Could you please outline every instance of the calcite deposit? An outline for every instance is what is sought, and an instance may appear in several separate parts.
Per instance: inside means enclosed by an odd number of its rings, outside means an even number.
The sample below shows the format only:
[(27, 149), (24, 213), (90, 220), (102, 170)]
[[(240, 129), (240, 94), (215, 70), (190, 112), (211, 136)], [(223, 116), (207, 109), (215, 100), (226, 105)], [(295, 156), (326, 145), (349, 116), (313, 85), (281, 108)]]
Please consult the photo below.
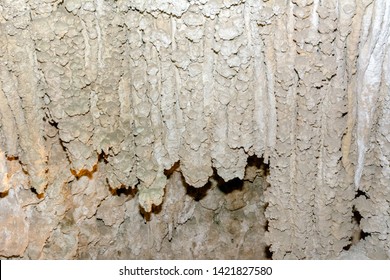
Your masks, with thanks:
[(383, 0), (24, 0), (0, 0), (0, 258), (25, 259), (359, 259), (390, 259), (390, 1)]

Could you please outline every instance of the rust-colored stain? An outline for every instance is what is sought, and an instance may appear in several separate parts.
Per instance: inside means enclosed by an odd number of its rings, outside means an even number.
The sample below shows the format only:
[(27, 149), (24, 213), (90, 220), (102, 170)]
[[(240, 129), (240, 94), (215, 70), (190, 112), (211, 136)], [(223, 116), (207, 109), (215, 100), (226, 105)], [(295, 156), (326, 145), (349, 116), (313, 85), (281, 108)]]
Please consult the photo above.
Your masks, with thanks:
[(76, 170), (72, 169), (70, 169), (70, 172), (75, 176), (77, 180), (84, 176), (86, 176), (90, 179), (94, 178), (93, 177), (93, 175), (97, 170), (97, 164), (95, 164), (92, 169), (93, 170), (83, 169), (79, 170), (78, 173)]

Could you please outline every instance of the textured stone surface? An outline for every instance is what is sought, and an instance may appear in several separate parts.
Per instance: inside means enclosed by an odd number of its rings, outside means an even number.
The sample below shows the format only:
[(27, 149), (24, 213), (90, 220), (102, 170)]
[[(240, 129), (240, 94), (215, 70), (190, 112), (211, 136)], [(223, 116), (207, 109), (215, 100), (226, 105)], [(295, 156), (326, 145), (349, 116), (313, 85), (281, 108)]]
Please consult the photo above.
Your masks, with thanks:
[(390, 258), (390, 1), (382, 0), (193, 0), (106, 0), (1, 0), (0, 5), (0, 198), (1, 258), (49, 259), (200, 258), (270, 258), (279, 259)]
[(0, 199), (0, 209), (1, 213), (0, 220), (0, 234), (1, 238), (0, 245), (0, 255), (5, 257), (9, 257), (18, 256), (22, 255), (26, 249), (29, 241), (28, 235), (29, 229), (29, 224), (27, 220), (26, 213), (23, 211), (17, 198), (14, 190), (10, 190), (7, 197)]

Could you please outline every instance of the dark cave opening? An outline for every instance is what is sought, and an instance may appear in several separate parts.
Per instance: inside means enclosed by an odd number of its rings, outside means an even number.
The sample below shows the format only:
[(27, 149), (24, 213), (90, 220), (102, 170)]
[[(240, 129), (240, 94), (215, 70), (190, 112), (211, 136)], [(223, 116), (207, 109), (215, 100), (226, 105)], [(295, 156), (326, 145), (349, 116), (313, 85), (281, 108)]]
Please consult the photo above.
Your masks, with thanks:
[(353, 221), (357, 223), (360, 230), (357, 232), (355, 237), (352, 237), (352, 244), (354, 244), (361, 240), (365, 240), (366, 238), (367, 237), (371, 235), (370, 233), (367, 233), (362, 230), (364, 229), (361, 229), (361, 221), (363, 218), (363, 217), (358, 210), (354, 207), (353, 210), (353, 218), (352, 216)]
[(266, 246), (265, 249), (265, 253), (266, 259), (271, 260), (272, 260), (273, 254), (271, 250), (271, 246), (269, 245), (270, 246)]
[(365, 192), (361, 190), (357, 190), (355, 196), (355, 198), (357, 198), (361, 196), (366, 197), (364, 198), (369, 199), (369, 197), (366, 192)]
[(241, 191), (243, 189), (244, 181), (238, 178), (233, 178), (233, 179), (218, 185), (219, 190), (225, 194), (227, 194), (237, 190), (237, 191)]
[(123, 186), (122, 187), (115, 189), (110, 188), (110, 190), (111, 194), (116, 196), (120, 196), (122, 195), (127, 196), (132, 198), (135, 197), (139, 189), (130, 187), (127, 188)]
[(251, 155), (253, 156), (249, 156), (247, 160), (247, 167), (253, 166), (255, 167), (259, 170), (263, 172), (263, 175), (268, 176), (270, 172), (270, 166), (269, 161), (267, 164), (263, 157), (259, 157), (255, 155)]
[[(245, 175), (243, 179), (237, 178), (237, 177), (230, 180), (226, 181), (218, 175), (217, 169), (213, 168), (213, 175), (207, 184), (200, 188), (196, 188), (187, 184), (183, 176), (182, 175), (183, 184), (186, 186), (188, 195), (194, 198), (194, 200), (198, 201), (204, 198), (209, 190), (212, 186), (211, 180), (215, 181), (219, 190), (226, 195), (235, 191), (242, 191), (244, 186), (244, 181), (253, 181), (255, 176), (260, 176), (265, 178), (269, 175), (270, 169), (269, 163), (265, 163), (264, 158), (254, 155), (248, 157), (246, 166), (245, 171)], [(178, 161), (171, 169), (165, 170), (164, 174), (169, 178), (172, 173), (179, 168), (180, 163)], [(256, 174), (249, 175), (249, 173), (254, 173)]]
[[(198, 188), (196, 188), (187, 184), (188, 183), (183, 182), (183, 183), (186, 188), (186, 193), (196, 201), (199, 201), (203, 199), (207, 194), (212, 185), (210, 181), (207, 184), (202, 187)], [(183, 180), (184, 181), (184, 178), (182, 178)]]
[[(364, 232), (362, 228), (361, 227), (361, 221), (363, 217), (359, 211), (357, 210), (355, 206), (354, 206), (352, 210), (352, 223), (357, 225), (356, 226), (357, 228), (353, 231), (351, 236), (349, 240), (349, 244), (343, 247), (343, 250), (348, 251), (354, 245), (355, 245), (362, 240), (363, 240), (367, 239), (365, 238), (372, 235), (369, 233)], [(367, 199), (367, 197), (364, 192), (358, 190), (358, 194), (360, 192), (362, 193), (356, 196), (357, 197), (363, 194)]]
[[(185, 184), (187, 191), (187, 195), (191, 196), (195, 201), (199, 201), (203, 199), (207, 194), (210, 189), (211, 189), (213, 185), (212, 181), (216, 182), (216, 186), (223, 194), (228, 194), (234, 191), (241, 191), (243, 188), (244, 180), (237, 178), (233, 178), (232, 180), (226, 181), (218, 175), (216, 170), (214, 168), (214, 173), (212, 177), (210, 178), (209, 182), (202, 187), (198, 188), (196, 188), (187, 184), (188, 183), (182, 182)], [(184, 177), (183, 180), (184, 182)]]
[(361, 219), (363, 218), (359, 211), (354, 207), (353, 208), (353, 212), (352, 210), (353, 215), (352, 217), (353, 221), (354, 221), (360, 226)]

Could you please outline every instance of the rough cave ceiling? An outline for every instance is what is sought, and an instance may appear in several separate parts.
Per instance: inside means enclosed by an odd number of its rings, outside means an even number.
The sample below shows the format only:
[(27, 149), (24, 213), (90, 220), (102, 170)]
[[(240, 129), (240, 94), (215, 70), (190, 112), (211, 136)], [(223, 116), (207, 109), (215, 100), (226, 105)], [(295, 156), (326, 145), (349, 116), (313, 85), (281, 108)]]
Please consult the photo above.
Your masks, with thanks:
[[(271, 253), (273, 258), (336, 258), (348, 253), (347, 249), (353, 248), (369, 258), (390, 258), (390, 0), (157, 0), (0, 0), (0, 195), (0, 257), (7, 258), (265, 258)], [(189, 249), (179, 247), (191, 234), (195, 234)], [(361, 240), (353, 241), (357, 231)]]

